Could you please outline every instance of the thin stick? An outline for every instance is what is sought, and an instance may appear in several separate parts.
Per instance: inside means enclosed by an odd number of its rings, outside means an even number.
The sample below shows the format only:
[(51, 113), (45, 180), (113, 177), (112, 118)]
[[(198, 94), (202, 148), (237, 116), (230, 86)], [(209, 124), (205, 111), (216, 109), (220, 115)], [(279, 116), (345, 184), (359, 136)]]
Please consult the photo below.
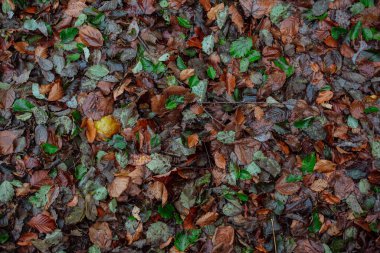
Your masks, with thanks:
[(274, 228), (274, 222), (272, 217), (271, 219), (272, 229), (273, 237), (275, 252), (276, 253), (277, 253), (276, 238)]

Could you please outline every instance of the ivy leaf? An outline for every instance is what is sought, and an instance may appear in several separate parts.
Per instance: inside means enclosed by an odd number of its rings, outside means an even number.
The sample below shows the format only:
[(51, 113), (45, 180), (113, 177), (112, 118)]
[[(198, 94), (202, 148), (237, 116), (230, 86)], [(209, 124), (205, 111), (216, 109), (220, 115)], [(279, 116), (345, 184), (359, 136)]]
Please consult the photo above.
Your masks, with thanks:
[(316, 156), (315, 152), (312, 153), (307, 155), (302, 161), (301, 171), (305, 174), (312, 173), (314, 171), (314, 167), (316, 163)]
[(186, 232), (182, 232), (178, 233), (175, 237), (174, 245), (177, 249), (181, 251), (185, 251), (188, 247), (196, 242), (201, 234), (201, 230), (199, 229), (192, 229)]
[(160, 136), (158, 134), (154, 134), (150, 140), (150, 144), (151, 148), (154, 148), (160, 145), (161, 141)]
[(166, 68), (166, 65), (162, 62), (158, 62), (158, 63), (154, 65), (153, 71), (155, 74), (159, 74), (165, 72)]
[(60, 33), (60, 38), (62, 42), (63, 43), (67, 43), (73, 41), (74, 39), (77, 35), (79, 31), (79, 29), (75, 27), (71, 28), (69, 28), (63, 29)]
[(352, 41), (357, 39), (359, 36), (361, 31), (362, 23), (361, 21), (358, 21), (354, 27), (355, 28), (351, 29), (350, 34), (350, 38)]
[(247, 195), (243, 193), (238, 193), (240, 192), (236, 193), (236, 195), (239, 199), (240, 200), (243, 202), (247, 202), (249, 199), (248, 195)]
[(174, 213), (175, 209), (173, 205), (172, 204), (168, 204), (162, 207), (163, 206), (160, 206), (158, 208), (158, 212), (162, 218), (166, 219), (170, 219), (170, 218), (174, 217)]
[(371, 106), (369, 107), (368, 107), (364, 109), (364, 113), (368, 114), (373, 113), (379, 112), (380, 109), (377, 107)]
[(5, 203), (9, 202), (13, 197), (15, 193), (13, 187), (10, 181), (4, 180), (0, 185), (0, 202)]
[(110, 145), (115, 148), (118, 149), (122, 150), (126, 149), (127, 145), (126, 141), (125, 141), (124, 137), (118, 134), (115, 135), (114, 134), (111, 141), (109, 141), (109, 145)]
[(247, 55), (247, 59), (248, 59), (250, 63), (255, 62), (261, 59), (261, 55), (259, 51), (255, 50), (251, 50), (248, 56)]
[(149, 60), (143, 57), (143, 58), (140, 59), (141, 65), (142, 63), (143, 70), (149, 73), (152, 73), (154, 71), (155, 67), (153, 63)]
[(179, 25), (185, 28), (191, 28), (192, 26), (189, 20), (185, 18), (179, 17), (177, 17), (177, 22), (178, 20)]
[(346, 33), (347, 35), (347, 30), (343, 28), (339, 27), (333, 27), (331, 30), (331, 36), (336, 40), (340, 39), (338, 38), (345, 35)]
[(47, 143), (43, 143), (42, 145), (41, 143), (41, 146), (44, 152), (47, 154), (51, 155), (56, 153), (59, 149), (57, 146)]
[(191, 76), (188, 80), (189, 80), (188, 86), (189, 85), (190, 88), (192, 88), (198, 85), (200, 81), (197, 75), (195, 75)]
[(288, 64), (285, 58), (283, 56), (276, 60), (274, 60), (274, 64), (278, 67), (283, 71), (285, 72), (286, 76), (286, 77), (290, 77), (294, 72), (295, 71), (293, 66), (289, 65)]
[(303, 177), (300, 175), (289, 174), (286, 178), (286, 180), (285, 180), (287, 183), (298, 182), (303, 180)]
[(83, 177), (87, 172), (87, 167), (82, 164), (79, 165), (75, 167), (74, 175), (77, 180), (81, 180)]
[(240, 170), (239, 177), (241, 180), (250, 180), (252, 177), (252, 175), (246, 170)]
[(181, 70), (187, 69), (187, 67), (182, 58), (179, 56), (178, 58), (177, 56), (176, 62), (178, 69)]
[(176, 109), (179, 104), (183, 104), (184, 102), (184, 96), (176, 95), (172, 95), (166, 100), (165, 104), (165, 108), (169, 110), (173, 110)]
[(247, 55), (251, 49), (253, 45), (252, 39), (249, 37), (240, 37), (240, 38), (233, 42), (232, 43), (230, 48), (230, 52), (231, 56), (237, 58), (241, 58)]
[(309, 231), (313, 233), (318, 233), (321, 228), (322, 224), (323, 223), (319, 220), (319, 216), (317, 212), (315, 211), (313, 211), (312, 216), (312, 222), (310, 226), (308, 228)]
[(216, 77), (216, 71), (211, 65), (209, 68), (208, 66), (207, 73), (208, 77), (212, 79), (213, 81)]
[(35, 105), (28, 101), (29, 100), (23, 99), (19, 99), (15, 100), (12, 106), (13, 111), (18, 112), (31, 112)]
[(294, 127), (301, 129), (304, 129), (309, 127), (312, 123), (314, 119), (314, 117), (312, 116), (299, 120), (295, 121), (294, 123)]

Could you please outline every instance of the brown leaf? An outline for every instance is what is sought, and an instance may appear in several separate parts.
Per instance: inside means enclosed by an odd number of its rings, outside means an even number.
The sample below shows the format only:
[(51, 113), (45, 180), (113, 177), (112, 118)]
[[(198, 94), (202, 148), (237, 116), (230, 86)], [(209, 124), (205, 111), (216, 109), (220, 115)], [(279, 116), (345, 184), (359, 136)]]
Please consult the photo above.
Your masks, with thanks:
[(321, 104), (326, 102), (330, 100), (333, 96), (333, 92), (328, 90), (320, 92), (319, 92), (318, 96), (316, 100), (317, 104)]
[(230, 226), (219, 226), (215, 231), (214, 236), (213, 234), (212, 242), (213, 246), (212, 253), (230, 253), (233, 251), (234, 235), (234, 228)]
[(222, 169), (225, 169), (226, 165), (226, 161), (223, 155), (217, 151), (214, 154), (214, 159), (216, 166)]
[(284, 180), (286, 180), (286, 175), (284, 175), (278, 179), (275, 186), (276, 191), (284, 195), (292, 195), (296, 193), (300, 188), (300, 187), (299, 183), (288, 183)]
[(14, 142), (23, 134), (23, 130), (6, 130), (4, 131), (0, 131), (0, 155), (8, 155), (13, 153), (14, 151)]
[(58, 79), (53, 82), (49, 93), (48, 100), (49, 101), (57, 101), (63, 97), (64, 93), (64, 91), (61, 84), (61, 79)]
[(334, 171), (336, 167), (336, 164), (328, 160), (324, 160), (322, 159), (318, 161), (317, 161), (316, 165), (315, 163), (314, 171), (316, 171), (320, 173), (325, 173)]
[(114, 198), (118, 198), (128, 187), (130, 180), (130, 178), (128, 177), (115, 177), (111, 184), (108, 186), (108, 190), (110, 197)]
[(129, 164), (135, 166), (141, 166), (146, 164), (150, 162), (151, 160), (150, 156), (145, 154), (132, 154), (130, 157)]
[(38, 234), (31, 232), (27, 232), (23, 234), (22, 234), (18, 240), (17, 243), (17, 245), (22, 246), (32, 246), (32, 240), (38, 239)]
[(12, 88), (5, 91), (0, 91), (0, 95), (1, 97), (0, 99), (1, 103), (0, 108), (3, 107), (1, 108), (7, 109), (11, 108), (15, 99), (16, 95), (15, 91)]
[(252, 16), (256, 19), (261, 19), (264, 15), (268, 15), (270, 13), (271, 9), (277, 2), (277, 0), (255, 0), (257, 1), (251, 0), (239, 0), (239, 2), (244, 12), (245, 16), (250, 17), (248, 16)]
[(297, 241), (297, 245), (295, 249), (294, 250), (295, 253), (320, 253), (324, 252), (324, 250), (322, 244), (311, 239), (303, 239)]
[(189, 148), (193, 148), (194, 147), (198, 144), (199, 138), (198, 134), (194, 133), (196, 134), (189, 135), (187, 139), (188, 145)]
[(84, 3), (87, 1), (83, 0), (70, 0), (68, 4), (66, 11), (65, 9), (65, 14), (72, 17), (77, 17), (82, 13), (83, 9), (87, 7), (88, 6)]
[(353, 117), (357, 119), (364, 117), (364, 110), (365, 108), (363, 102), (356, 100), (355, 100), (351, 103), (350, 108), (350, 112)]
[(161, 200), (163, 206), (164, 205), (165, 205), (167, 201), (168, 195), (167, 189), (163, 183), (158, 181), (155, 181), (152, 185), (151, 183), (148, 187), (147, 194), (151, 199), (155, 198), (153, 199)]
[(292, 43), (298, 33), (299, 29), (299, 24), (300, 22), (298, 17), (292, 15), (292, 16), (289, 17), (281, 22), (280, 27), (281, 36), (282, 42), (286, 44), (291, 43)]
[(97, 29), (91, 26), (87, 25), (86, 26), (82, 26), (79, 30), (79, 36), (80, 38), (86, 46), (93, 47), (100, 47), (102, 46), (104, 41), (101, 32)]
[(220, 215), (216, 212), (208, 212), (203, 215), (196, 221), (196, 225), (202, 227), (213, 224), (218, 218), (219, 216)]
[(229, 8), (229, 14), (231, 18), (231, 20), (235, 25), (239, 32), (240, 33), (244, 32), (243, 31), (244, 25), (244, 21), (242, 17), (237, 9), (234, 5), (231, 5)]
[(96, 130), (94, 122), (91, 118), (87, 118), (86, 121), (86, 137), (89, 143), (93, 143), (95, 139), (96, 135)]
[(89, 228), (89, 236), (92, 243), (103, 249), (104, 248), (108, 248), (111, 246), (112, 240), (112, 232), (107, 222), (97, 222)]
[(99, 120), (104, 116), (112, 114), (113, 110), (113, 100), (111, 96), (106, 97), (102, 95), (103, 94), (99, 91), (95, 91), (97, 92), (92, 92), (88, 94), (82, 102), (82, 109), (84, 114), (88, 117), (93, 119), (94, 120)]
[(234, 91), (236, 84), (236, 79), (234, 75), (228, 72), (226, 75), (226, 84), (227, 94), (231, 96)]
[(53, 185), (53, 181), (50, 177), (49, 174), (49, 170), (36, 170), (38, 171), (34, 171), (31, 177), (30, 182), (31, 186), (38, 188), (44, 185)]
[(46, 214), (41, 213), (31, 219), (27, 224), (31, 227), (35, 228), (36, 229), (41, 233), (49, 233), (53, 231), (56, 227), (55, 221), (54, 220), (51, 216)]
[(213, 7), (208, 11), (207, 16), (210, 21), (213, 21), (217, 19), (217, 14), (224, 9), (224, 3), (221, 3)]
[(207, 13), (211, 8), (210, 0), (199, 0), (200, 3)]
[(327, 188), (328, 186), (328, 182), (326, 180), (322, 179), (318, 179), (314, 181), (310, 187), (310, 189), (316, 192), (320, 192)]
[(324, 39), (324, 43), (328, 46), (334, 48), (338, 47), (338, 42), (331, 36), (329, 36)]
[(285, 83), (286, 79), (286, 74), (282, 71), (275, 71), (275, 72), (271, 74), (268, 76), (267, 85), (271, 87), (271, 91), (276, 91), (282, 88)]
[(321, 199), (329, 204), (335, 204), (333, 205), (340, 203), (340, 198), (326, 191), (321, 194)]
[(181, 71), (180, 74), (180, 80), (182, 81), (186, 80), (195, 74), (195, 70), (193, 69), (185, 69)]

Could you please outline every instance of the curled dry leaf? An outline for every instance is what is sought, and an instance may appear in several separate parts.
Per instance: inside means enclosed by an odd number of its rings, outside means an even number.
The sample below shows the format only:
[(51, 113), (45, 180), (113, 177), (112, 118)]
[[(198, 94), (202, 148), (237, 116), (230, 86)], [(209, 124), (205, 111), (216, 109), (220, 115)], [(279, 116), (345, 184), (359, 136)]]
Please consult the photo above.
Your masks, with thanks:
[(213, 246), (212, 253), (230, 253), (233, 251), (234, 235), (234, 228), (230, 226), (219, 226), (215, 231), (214, 236), (213, 234), (212, 242)]
[(310, 187), (310, 189), (316, 192), (320, 192), (327, 188), (328, 186), (328, 182), (326, 180), (322, 179), (318, 179), (314, 181)]
[(182, 81), (186, 80), (195, 74), (195, 70), (193, 69), (185, 69), (181, 71), (180, 74), (180, 80)]
[(61, 79), (57, 79), (51, 84), (51, 88), (48, 97), (48, 101), (56, 101), (60, 100), (63, 96), (64, 95), (64, 91), (61, 83)]
[(239, 0), (239, 2), (244, 12), (245, 16), (250, 17), (248, 16), (253, 16), (254, 18), (259, 19), (263, 17), (264, 15), (268, 15), (270, 12), (272, 8), (277, 2), (277, 0), (255, 0), (257, 1), (249, 0)]
[(103, 117), (99, 120), (94, 122), (94, 124), (98, 137), (103, 140), (110, 138), (115, 134), (119, 132), (121, 125), (117, 119), (111, 115), (108, 115)]
[(104, 41), (101, 32), (97, 29), (91, 26), (87, 25), (86, 26), (82, 26), (79, 30), (79, 36), (80, 38), (86, 46), (93, 47), (99, 47), (103, 46)]
[(218, 218), (219, 216), (220, 215), (216, 212), (208, 212), (203, 215), (196, 221), (196, 225), (202, 227), (213, 224)]
[(324, 160), (322, 159), (318, 161), (317, 161), (316, 165), (315, 163), (314, 171), (321, 173), (326, 173), (334, 171), (336, 167), (336, 164), (328, 160)]
[(151, 159), (150, 155), (142, 154), (133, 154), (130, 156), (129, 163), (130, 165), (137, 166), (141, 166), (146, 164), (150, 162), (151, 160)]
[(7, 130), (3, 131), (0, 131), (0, 155), (5, 155), (12, 154), (14, 151), (14, 144), (17, 139), (23, 134), (23, 130)]
[(34, 240), (38, 239), (38, 234), (31, 232), (27, 232), (23, 234), (22, 234), (18, 240), (17, 243), (17, 245), (22, 246), (32, 246), (32, 240)]
[(65, 11), (66, 15), (73, 17), (77, 17), (82, 13), (83, 9), (87, 7), (85, 3), (87, 1), (83, 0), (70, 0)]
[(217, 14), (224, 9), (224, 3), (221, 3), (213, 7), (208, 11), (207, 16), (210, 21), (213, 21), (217, 19)]
[(94, 120), (99, 120), (104, 116), (112, 114), (113, 110), (113, 98), (110, 96), (106, 97), (99, 91), (95, 92), (92, 92), (87, 95), (82, 102), (82, 109), (84, 114), (88, 117), (93, 119)]
[(112, 240), (112, 231), (111, 231), (107, 222), (97, 222), (89, 228), (89, 236), (92, 243), (103, 249), (105, 248), (109, 248), (111, 246)]
[(94, 122), (91, 118), (86, 118), (86, 137), (89, 143), (93, 143), (95, 139), (96, 135), (96, 130)]
[(320, 104), (324, 103), (330, 100), (333, 96), (333, 92), (328, 90), (320, 92), (319, 92), (318, 96), (316, 100), (317, 103)]
[(193, 135), (189, 135), (187, 139), (188, 145), (189, 148), (193, 148), (194, 147), (198, 144), (199, 138), (198, 134), (191, 134)]
[(236, 79), (234, 75), (228, 72), (226, 75), (226, 86), (227, 94), (231, 96), (235, 89), (236, 85)]
[(231, 5), (229, 8), (229, 14), (231, 18), (232, 21), (238, 30), (240, 34), (241, 33), (243, 32), (244, 25), (244, 21), (242, 17), (237, 9), (234, 5)]
[(291, 43), (292, 43), (298, 33), (299, 29), (299, 25), (300, 21), (298, 17), (292, 15), (292, 16), (289, 17), (281, 22), (280, 27), (281, 36), (282, 42), (286, 44)]
[(359, 119), (363, 117), (364, 115), (364, 110), (365, 108), (363, 102), (356, 100), (355, 100), (351, 103), (350, 108), (350, 112), (353, 117), (357, 119)]
[(31, 227), (35, 228), (36, 229), (41, 233), (49, 233), (53, 231), (56, 227), (55, 221), (54, 220), (50, 215), (42, 213), (40, 213), (31, 219), (27, 224)]
[(300, 187), (299, 183), (288, 183), (284, 180), (286, 180), (286, 175), (284, 175), (278, 179), (276, 183), (275, 188), (278, 192), (284, 195), (292, 195), (299, 191)]
[(155, 182), (149, 185), (148, 188), (147, 195), (151, 197), (149, 198), (153, 198), (157, 200), (161, 200), (163, 206), (164, 205), (167, 203), (168, 198), (168, 194), (167, 190), (165, 186), (162, 182), (158, 181), (155, 181)]
[(130, 177), (115, 177), (111, 184), (108, 187), (108, 192), (111, 198), (118, 198), (128, 187), (130, 181)]
[(206, 12), (208, 12), (211, 8), (210, 0), (199, 0), (200, 3)]
[(226, 160), (222, 154), (220, 152), (216, 151), (214, 154), (214, 159), (215, 163), (218, 168), (225, 169), (226, 167)]

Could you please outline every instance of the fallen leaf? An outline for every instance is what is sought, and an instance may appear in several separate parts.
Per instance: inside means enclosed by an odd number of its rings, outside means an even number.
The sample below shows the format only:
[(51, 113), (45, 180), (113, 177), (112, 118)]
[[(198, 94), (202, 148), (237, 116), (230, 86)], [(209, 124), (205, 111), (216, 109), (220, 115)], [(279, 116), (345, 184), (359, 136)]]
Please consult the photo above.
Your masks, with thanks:
[(300, 187), (299, 183), (288, 183), (284, 180), (286, 180), (286, 175), (284, 175), (278, 179), (275, 186), (276, 191), (284, 195), (292, 195), (299, 191)]
[(128, 177), (115, 177), (111, 184), (108, 187), (108, 192), (110, 197), (114, 198), (118, 198), (128, 187), (130, 180), (130, 178)]
[(213, 21), (217, 19), (217, 14), (224, 9), (224, 3), (221, 3), (213, 7), (208, 11), (207, 16), (209, 20)]
[(195, 224), (201, 227), (202, 227), (213, 224), (218, 218), (219, 216), (220, 215), (216, 212), (207, 212), (199, 218), (198, 219)]
[(326, 102), (330, 100), (333, 96), (333, 92), (328, 90), (320, 92), (319, 92), (318, 96), (316, 100), (317, 104), (321, 104)]
[(195, 70), (193, 69), (185, 69), (181, 71), (180, 74), (180, 80), (182, 81), (186, 80), (195, 74)]
[(93, 143), (95, 139), (96, 135), (96, 130), (94, 122), (91, 118), (87, 118), (86, 121), (86, 137), (89, 143)]
[(46, 214), (41, 213), (35, 216), (32, 219), (31, 218), (27, 224), (31, 227), (35, 228), (36, 229), (41, 233), (49, 233), (53, 231), (56, 227), (55, 221), (54, 220), (50, 215), (46, 215)]
[(322, 179), (318, 179), (314, 181), (310, 187), (311, 190), (316, 192), (320, 192), (327, 188), (328, 186), (328, 182), (326, 180)]
[(354, 118), (359, 119), (363, 117), (364, 117), (364, 110), (365, 108), (363, 102), (362, 102), (358, 100), (354, 100), (351, 104), (349, 108), (351, 114)]
[(206, 12), (208, 12), (211, 8), (210, 0), (199, 0), (200, 3)]
[(50, 85), (52, 85), (48, 96), (48, 101), (56, 101), (60, 100), (63, 96), (64, 95), (64, 91), (62, 86), (61, 83), (61, 79), (57, 79)]
[(231, 96), (235, 89), (236, 84), (236, 80), (235, 76), (228, 72), (226, 75), (226, 86), (227, 94)]
[(226, 167), (226, 161), (223, 155), (217, 151), (214, 154), (214, 159), (216, 166), (222, 169), (225, 169)]
[(199, 139), (198, 134), (191, 134), (193, 135), (189, 135), (187, 139), (189, 149), (190, 148), (191, 148), (195, 147), (198, 143)]
[(216, 229), (212, 239), (213, 248), (212, 249), (212, 253), (230, 253), (233, 251), (234, 235), (234, 228), (230, 226), (220, 226), (216, 228)]
[(80, 38), (86, 46), (93, 47), (99, 47), (103, 46), (104, 41), (101, 32), (97, 29), (91, 26), (87, 25), (85, 26), (80, 27), (79, 32), (79, 36)]
[(22, 130), (6, 130), (4, 131), (0, 131), (0, 155), (8, 155), (13, 153), (14, 151), (14, 145), (16, 140), (22, 135), (24, 131)]
[(84, 3), (87, 1), (83, 0), (70, 0), (65, 11), (66, 15), (73, 17), (77, 17), (82, 13), (83, 9), (87, 7), (88, 6)]
[(110, 247), (112, 242), (112, 232), (107, 222), (96, 222), (96, 223), (92, 225), (89, 229), (89, 237), (92, 243), (96, 245), (101, 249), (105, 249)]
[(336, 164), (328, 160), (326, 160), (320, 159), (322, 160), (318, 160), (314, 167), (314, 171), (321, 173), (326, 173), (334, 171), (336, 167)]
[(229, 14), (231, 18), (231, 20), (235, 25), (239, 32), (240, 33), (244, 32), (243, 31), (244, 25), (244, 21), (242, 17), (237, 9), (234, 5), (231, 5), (229, 8)]

